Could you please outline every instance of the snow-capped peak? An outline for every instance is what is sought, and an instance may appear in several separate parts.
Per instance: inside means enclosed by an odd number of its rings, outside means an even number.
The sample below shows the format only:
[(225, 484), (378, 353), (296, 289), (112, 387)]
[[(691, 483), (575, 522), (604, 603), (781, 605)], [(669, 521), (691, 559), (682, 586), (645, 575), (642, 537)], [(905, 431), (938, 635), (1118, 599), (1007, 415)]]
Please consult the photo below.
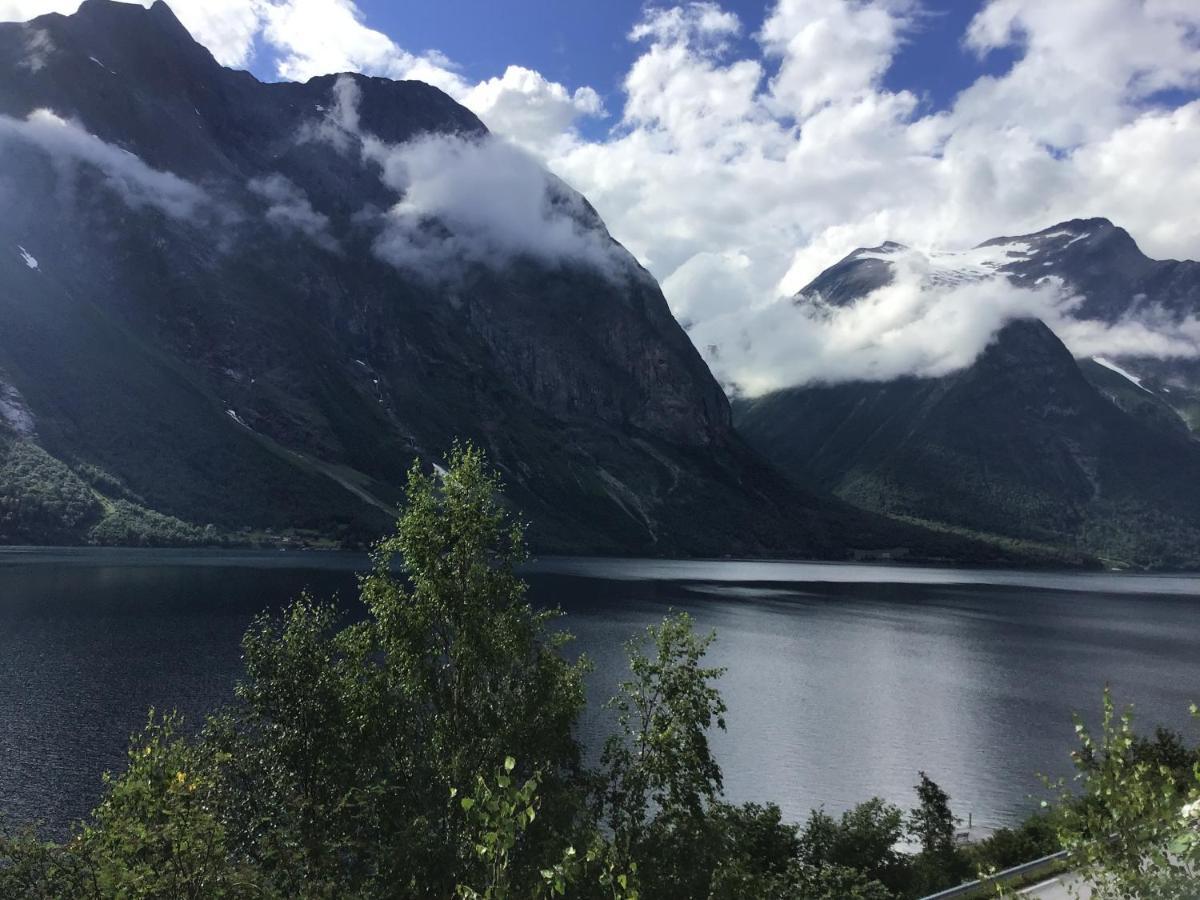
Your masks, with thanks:
[(879, 247), (857, 253), (858, 259), (876, 259), (894, 264), (905, 263), (918, 267), (923, 273), (924, 280), (931, 285), (961, 283), (986, 279), (995, 275), (1003, 266), (1028, 259), (1032, 249), (1028, 242), (1016, 240), (1004, 243), (988, 244), (965, 250), (917, 249), (890, 242)]

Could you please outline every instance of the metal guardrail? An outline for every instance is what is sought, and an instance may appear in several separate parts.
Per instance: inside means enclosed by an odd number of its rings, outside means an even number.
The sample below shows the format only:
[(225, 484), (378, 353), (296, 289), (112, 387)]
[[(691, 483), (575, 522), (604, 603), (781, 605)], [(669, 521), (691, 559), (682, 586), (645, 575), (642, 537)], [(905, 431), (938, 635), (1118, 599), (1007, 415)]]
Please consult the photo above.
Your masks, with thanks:
[(947, 900), (969, 896), (975, 892), (985, 888), (998, 885), (1013, 879), (1036, 875), (1043, 871), (1048, 872), (1054, 868), (1056, 863), (1068, 857), (1066, 851), (1059, 852), (995, 873), (986, 878), (980, 879), (951, 888), (926, 897), (921, 900)]

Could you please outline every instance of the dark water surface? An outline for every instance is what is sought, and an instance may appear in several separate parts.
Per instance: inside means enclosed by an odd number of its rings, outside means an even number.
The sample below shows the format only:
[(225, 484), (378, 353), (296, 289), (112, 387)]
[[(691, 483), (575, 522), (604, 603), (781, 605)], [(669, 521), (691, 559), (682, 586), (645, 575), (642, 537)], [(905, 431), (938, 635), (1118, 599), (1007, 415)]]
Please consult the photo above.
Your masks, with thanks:
[[(672, 608), (689, 610), (703, 627), (719, 631), (712, 662), (730, 668), (721, 685), (729, 707), (728, 732), (713, 739), (731, 800), (774, 800), (795, 820), (819, 804), (837, 812), (875, 793), (908, 806), (919, 768), (950, 791), (957, 813), (987, 824), (1005, 824), (1027, 812), (1040, 789), (1036, 773), (1068, 774), (1073, 709), (1095, 716), (1104, 683), (1112, 683), (1120, 701), (1135, 701), (1141, 722), (1169, 724), (1197, 737), (1186, 708), (1200, 697), (1200, 581), (1199, 577), (1020, 573), (795, 563), (554, 559), (536, 563), (528, 573), (536, 602), (563, 605), (566, 626), (596, 663), (589, 690), (600, 702), (625, 675), (622, 641)], [(127, 737), (145, 721), (146, 708), (178, 709), (193, 722), (230, 697), (240, 666), (239, 638), (255, 613), (279, 608), (305, 588), (320, 596), (339, 594), (349, 613), (356, 614), (355, 577), (366, 558), (342, 554), (0, 549), (0, 807), (16, 822), (41, 819), (58, 828), (87, 812), (99, 794), (99, 773), (122, 766)], [(606, 727), (603, 714), (591, 713), (584, 724), (584, 739), (595, 745)]]

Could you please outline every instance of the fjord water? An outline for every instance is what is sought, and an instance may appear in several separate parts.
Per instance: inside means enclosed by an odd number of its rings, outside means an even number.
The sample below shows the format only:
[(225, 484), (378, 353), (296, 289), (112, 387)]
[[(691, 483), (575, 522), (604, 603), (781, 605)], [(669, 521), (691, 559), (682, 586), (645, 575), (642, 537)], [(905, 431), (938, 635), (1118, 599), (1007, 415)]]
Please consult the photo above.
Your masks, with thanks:
[[(777, 801), (789, 818), (800, 819), (815, 805), (837, 812), (874, 794), (908, 805), (920, 769), (948, 788), (958, 814), (992, 826), (1014, 821), (1031, 809), (1042, 788), (1036, 774), (1069, 775), (1073, 709), (1095, 717), (1104, 683), (1111, 683), (1119, 700), (1136, 703), (1140, 721), (1181, 727), (1197, 738), (1186, 709), (1200, 694), (1200, 577), (998, 572), (798, 563), (553, 559), (532, 564), (527, 572), (536, 603), (562, 605), (565, 626), (595, 663), (589, 690), (598, 704), (625, 675), (622, 641), (672, 608), (691, 611), (701, 628), (718, 630), (711, 661), (729, 668), (721, 684), (729, 708), (727, 733), (713, 737), (731, 800)], [(177, 709), (193, 723), (230, 696), (240, 668), (239, 637), (257, 612), (279, 609), (303, 590), (338, 599), (350, 616), (358, 615), (354, 575), (366, 565), (365, 557), (344, 554), (0, 549), (0, 807), (17, 823), (42, 819), (56, 830), (85, 813), (99, 796), (101, 771), (120, 768), (128, 736), (144, 722), (147, 708)], [(608, 724), (594, 704), (584, 724), (584, 740), (595, 747)]]

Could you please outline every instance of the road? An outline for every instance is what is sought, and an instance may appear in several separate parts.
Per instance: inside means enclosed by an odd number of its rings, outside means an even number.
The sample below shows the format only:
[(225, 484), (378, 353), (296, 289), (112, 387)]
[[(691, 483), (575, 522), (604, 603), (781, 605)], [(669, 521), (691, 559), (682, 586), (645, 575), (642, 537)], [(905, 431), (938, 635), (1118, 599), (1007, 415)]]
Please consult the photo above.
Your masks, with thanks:
[(1039, 900), (1088, 900), (1092, 893), (1090, 888), (1077, 876), (1071, 873), (1066, 873), (1020, 891), (1017, 896), (1032, 898)]

